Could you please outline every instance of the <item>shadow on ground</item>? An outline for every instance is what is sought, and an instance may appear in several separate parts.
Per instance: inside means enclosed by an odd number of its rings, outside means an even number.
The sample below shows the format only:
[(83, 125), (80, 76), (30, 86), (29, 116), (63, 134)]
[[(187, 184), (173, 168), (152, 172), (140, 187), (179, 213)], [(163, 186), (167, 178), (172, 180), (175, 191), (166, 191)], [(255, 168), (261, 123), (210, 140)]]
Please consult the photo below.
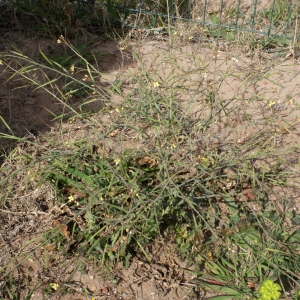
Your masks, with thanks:
[[(0, 122), (0, 132), (18, 138), (28, 137), (35, 138), (38, 134), (51, 130), (55, 124), (56, 116), (62, 115), (65, 111), (66, 107), (51, 95), (42, 89), (37, 89), (20, 78), (15, 77), (11, 78), (12, 72), (3, 65), (0, 65), (0, 115), (2, 119)], [(53, 57), (58, 58), (66, 55), (66, 50), (63, 45), (57, 43), (57, 39), (48, 35), (38, 34), (33, 35), (22, 32), (5, 31), (0, 34), (0, 55), (16, 50), (42, 64), (46, 64), (40, 52), (41, 51), (48, 57)], [(105, 88), (109, 86), (108, 79), (114, 80), (114, 76), (127, 66), (132, 62), (130, 55), (125, 55), (119, 48), (118, 42), (104, 42), (97, 36), (94, 35), (89, 38), (89, 46), (92, 52), (96, 54), (97, 58), (96, 66), (101, 74), (106, 73), (105, 79), (101, 78), (99, 85)], [(16, 139), (0, 138), (0, 145), (3, 158), (16, 144)], [(85, 112), (100, 110), (103, 103), (99, 101), (84, 106)], [(77, 97), (76, 101), (71, 99), (69, 104), (73, 109), (78, 111), (84, 100), (84, 98)], [(83, 38), (81, 45), (85, 43), (87, 38)], [(19, 68), (17, 61), (14, 66)]]

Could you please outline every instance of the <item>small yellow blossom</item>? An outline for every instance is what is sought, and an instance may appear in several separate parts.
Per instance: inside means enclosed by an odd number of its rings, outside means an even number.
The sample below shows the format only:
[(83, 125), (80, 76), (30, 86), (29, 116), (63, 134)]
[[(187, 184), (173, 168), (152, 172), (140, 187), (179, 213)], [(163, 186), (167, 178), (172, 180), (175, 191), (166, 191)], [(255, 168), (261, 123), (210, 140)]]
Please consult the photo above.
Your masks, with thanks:
[(194, 39), (194, 36), (191, 36), (188, 38), (189, 40), (190, 41)]
[(276, 102), (270, 101), (268, 105), (271, 107), (275, 104), (276, 104)]
[(110, 137), (114, 137), (117, 136), (118, 132), (119, 132), (118, 129), (116, 129), (109, 134)]
[(88, 76), (86, 73), (82, 79), (82, 81), (86, 81), (90, 80), (89, 74)]
[(160, 86), (160, 85), (157, 81), (153, 83), (154, 88), (156, 88)]
[(65, 42), (65, 40), (63, 36), (61, 34), (57, 40), (58, 45), (59, 44)]
[(29, 177), (30, 181), (34, 181), (34, 177), (29, 170), (27, 174)]
[(3, 65), (3, 60), (0, 60), (0, 65)]
[(130, 192), (130, 194), (135, 195), (133, 196), (139, 197), (139, 195), (137, 191), (133, 189), (131, 189)]
[(74, 202), (75, 200), (73, 196), (71, 194), (68, 198), (68, 203)]
[(209, 167), (210, 165), (214, 165), (214, 160), (211, 158), (209, 158), (199, 155), (197, 160), (198, 162), (199, 163), (205, 167)]
[(118, 165), (119, 164), (121, 160), (117, 158), (117, 159), (114, 160), (115, 164)]
[(55, 283), (51, 283), (49, 284), (52, 289), (57, 290), (59, 288), (59, 284)]
[(72, 75), (73, 74), (75, 69), (75, 67), (73, 63), (70, 67), (70, 71)]
[(119, 113), (125, 109), (122, 107), (121, 108), (117, 108), (114, 110), (118, 113)]

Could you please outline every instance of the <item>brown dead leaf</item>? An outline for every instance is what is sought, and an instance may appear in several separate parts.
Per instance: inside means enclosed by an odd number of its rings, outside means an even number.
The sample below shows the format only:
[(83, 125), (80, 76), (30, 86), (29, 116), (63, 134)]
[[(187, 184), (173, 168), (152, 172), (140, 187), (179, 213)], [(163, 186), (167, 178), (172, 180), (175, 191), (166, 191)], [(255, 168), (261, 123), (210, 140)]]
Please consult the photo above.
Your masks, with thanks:
[(57, 244), (56, 243), (52, 243), (47, 245), (46, 245), (43, 247), (44, 249), (49, 251), (53, 251), (57, 249)]
[(67, 229), (67, 225), (60, 223), (56, 220), (53, 223), (53, 227), (58, 227), (63, 235), (69, 240), (70, 238), (70, 233)]
[(144, 156), (140, 156), (135, 159), (135, 162), (139, 165), (145, 167), (153, 167), (158, 165), (158, 163), (156, 159), (151, 157), (147, 155), (142, 155)]
[(252, 289), (256, 289), (257, 287), (257, 282), (258, 280), (257, 279), (253, 281), (247, 281), (247, 287)]
[(246, 196), (247, 200), (251, 201), (255, 199), (255, 195), (254, 194), (253, 189), (250, 188), (248, 189), (243, 190), (243, 195)]

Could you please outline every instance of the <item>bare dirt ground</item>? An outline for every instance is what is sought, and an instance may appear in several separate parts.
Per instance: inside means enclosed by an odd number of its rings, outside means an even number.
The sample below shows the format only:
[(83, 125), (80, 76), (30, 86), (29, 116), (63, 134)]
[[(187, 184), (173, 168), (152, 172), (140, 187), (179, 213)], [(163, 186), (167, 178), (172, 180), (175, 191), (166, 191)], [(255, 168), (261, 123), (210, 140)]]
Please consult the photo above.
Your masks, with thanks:
[[(54, 221), (62, 223), (67, 213), (55, 204), (55, 194), (51, 187), (45, 184), (36, 189), (35, 184), (30, 182), (25, 186), (24, 179), (27, 175), (20, 172), (19, 181), (13, 183), (17, 196), (5, 200), (5, 204), (1, 204), (0, 217), (0, 244), (1, 252), (0, 265), (4, 265), (22, 253), (17, 260), (12, 262), (11, 269), (14, 265), (13, 279), (22, 289), (18, 299), (25, 299), (32, 288), (39, 285), (30, 299), (120, 299), (156, 300), (161, 299), (205, 299), (205, 291), (196, 291), (192, 276), (185, 270), (186, 266), (166, 241), (149, 246), (149, 252), (152, 256), (152, 264), (139, 257), (134, 258), (129, 268), (125, 270), (121, 265), (113, 271), (107, 270), (99, 270), (92, 262), (88, 263), (79, 257), (66, 256), (51, 258), (56, 249), (47, 244), (37, 251), (35, 242), (27, 243), (53, 227)], [(202, 72), (188, 79), (192, 81), (203, 80), (208, 89), (228, 71), (258, 73), (265, 72), (268, 76), (257, 81), (248, 90), (243, 87), (244, 78), (236, 76), (228, 76), (219, 89), (220, 96), (229, 98), (240, 93), (245, 100), (258, 96), (266, 99), (264, 106), (253, 107), (257, 112), (257, 119), (268, 113), (278, 114), (278, 122), (292, 124), (292, 129), (287, 130), (284, 139), (275, 142), (289, 144), (296, 147), (299, 142), (299, 124), (298, 109), (300, 102), (300, 62), (292, 52), (276, 59), (265, 53), (254, 55), (238, 48), (230, 52), (224, 49), (217, 51), (194, 44), (178, 43), (177, 54), (174, 58), (178, 64), (177, 73), (187, 72), (199, 67), (193, 58), (197, 52), (200, 61), (204, 62)], [(0, 65), (0, 114), (7, 123), (16, 137), (27, 136), (43, 140), (42, 134), (55, 132), (59, 126), (53, 119), (53, 115), (60, 115), (63, 111), (62, 105), (43, 91), (20, 87), (24, 84), (16, 80), (7, 81), (10, 74)], [(98, 62), (100, 72), (103, 72), (103, 85), (112, 80), (125, 78), (134, 73), (136, 62), (129, 52), (120, 49), (120, 45), (115, 42), (102, 42), (95, 37), (92, 49), (103, 54), (103, 59)], [(19, 32), (6, 32), (0, 36), (0, 52), (7, 52), (16, 47), (24, 54), (40, 60), (39, 48), (46, 54), (60, 54), (64, 51), (54, 38), (40, 35), (32, 36)], [(166, 41), (149, 39), (142, 41), (132, 41), (128, 43), (128, 49), (133, 48), (138, 49), (145, 67), (150, 71), (154, 69), (156, 73), (166, 77), (170, 68), (165, 59), (169, 45)], [(16, 154), (36, 154), (31, 146), (25, 143), (19, 144), (10, 140), (0, 139), (1, 146), (6, 152), (16, 147)], [(70, 138), (80, 138), (89, 135), (88, 127), (79, 129), (80, 123), (71, 124), (67, 123), (63, 127), (69, 134)], [(4, 177), (12, 171), (7, 161), (2, 164), (1, 176)], [(47, 295), (48, 284), (54, 282), (60, 285), (57, 291)], [(246, 136), (248, 132), (240, 131), (237, 135), (227, 137), (237, 142)], [(299, 196), (291, 191), (292, 206), (299, 208)], [(236, 115), (227, 121), (234, 123), (241, 122)], [(4, 124), (1, 124), (1, 132), (11, 134)], [(97, 111), (101, 105), (93, 104), (90, 111)], [(72, 254), (71, 244), (65, 249), (65, 253)], [(182, 94), (183, 101), (189, 101), (189, 94)], [(7, 282), (0, 281), (0, 289), (4, 289)], [(68, 293), (62, 296), (62, 289), (68, 287)], [(81, 103), (73, 103), (72, 105), (76, 110)], [(129, 82), (127, 88), (132, 88), (133, 83)], [(269, 105), (270, 101), (275, 104)]]
[[(13, 81), (7, 82), (9, 76), (8, 72), (4, 71), (4, 67), (1, 66), (0, 84), (1, 88), (0, 96), (1, 114), (13, 132), (14, 136), (22, 137), (27, 134), (31, 134), (35, 136), (39, 133), (51, 130), (54, 126), (53, 115), (59, 115), (64, 112), (64, 107), (46, 92), (42, 90), (35, 90), (31, 87), (23, 87), (24, 82), (19, 79), (14, 79)], [(6, 51), (18, 49), (26, 56), (38, 59), (42, 62), (40, 51), (42, 51), (46, 56), (51, 55), (59, 56), (65, 54), (65, 50), (62, 46), (58, 45), (57, 40), (48, 36), (38, 35), (32, 37), (23, 32), (4, 32), (0, 39), (0, 51)], [(95, 37), (92, 47), (94, 51), (102, 54), (103, 58), (98, 65), (100, 72), (109, 73), (125, 68), (132, 63), (131, 59), (122, 54), (117, 43), (111, 42), (103, 43)], [(12, 141), (1, 140), (1, 146), (5, 148)], [(1, 124), (1, 132), (10, 133), (4, 124)], [(77, 109), (81, 103), (72, 103), (72, 107)], [(97, 104), (96, 107), (89, 107), (90, 110), (97, 110)], [(113, 74), (108, 78), (113, 79)]]

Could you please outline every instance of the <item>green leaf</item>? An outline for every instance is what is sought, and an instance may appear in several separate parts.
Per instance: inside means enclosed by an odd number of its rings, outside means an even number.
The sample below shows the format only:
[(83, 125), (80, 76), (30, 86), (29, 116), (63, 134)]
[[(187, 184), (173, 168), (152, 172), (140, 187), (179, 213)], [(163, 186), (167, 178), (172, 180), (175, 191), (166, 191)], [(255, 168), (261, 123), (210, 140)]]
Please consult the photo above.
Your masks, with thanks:
[(220, 293), (224, 293), (232, 295), (236, 295), (240, 294), (236, 289), (226, 286), (219, 285), (215, 284), (208, 283), (207, 281), (199, 279), (195, 279), (194, 282), (197, 284), (199, 284), (199, 286), (204, 287), (209, 290), (213, 290), (218, 292)]

